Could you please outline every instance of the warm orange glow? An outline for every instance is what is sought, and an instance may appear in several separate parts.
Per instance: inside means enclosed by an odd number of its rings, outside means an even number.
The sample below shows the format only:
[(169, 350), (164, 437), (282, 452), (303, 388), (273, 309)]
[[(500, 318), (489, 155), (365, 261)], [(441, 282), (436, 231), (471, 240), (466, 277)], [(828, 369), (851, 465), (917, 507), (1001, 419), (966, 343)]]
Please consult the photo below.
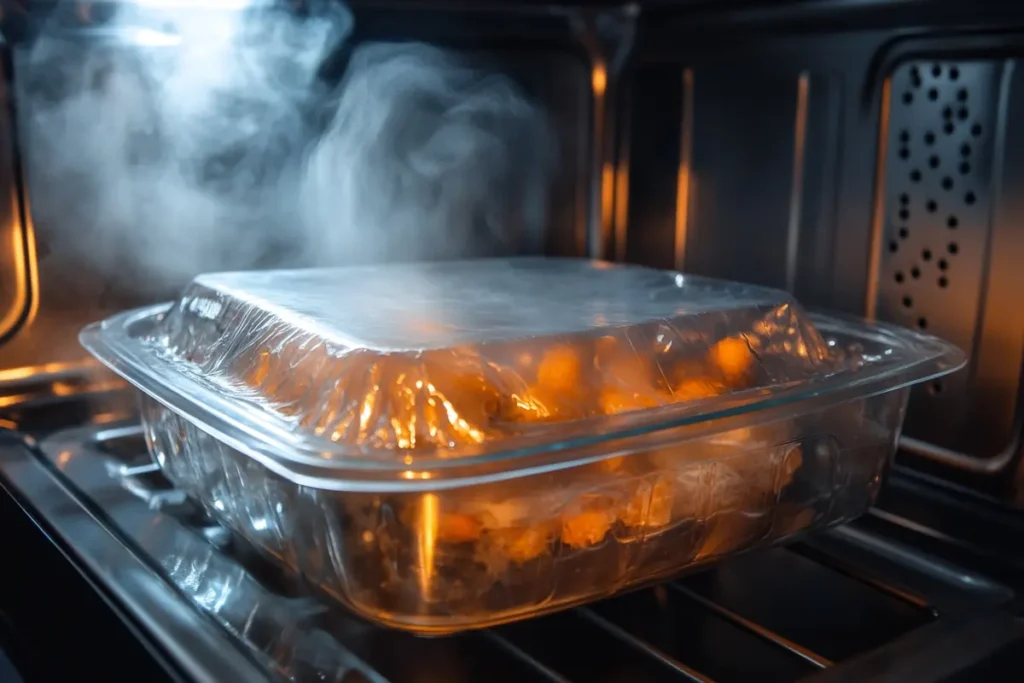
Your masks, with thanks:
[(56, 464), (59, 470), (63, 471), (67, 466), (70, 462), (73, 457), (73, 452), (69, 450), (64, 450), (59, 453), (56, 458)]
[(594, 94), (598, 96), (602, 96), (605, 94), (607, 86), (607, 72), (604, 64), (600, 63), (594, 66), (592, 70), (592, 89)]
[(741, 337), (729, 337), (718, 342), (710, 349), (709, 359), (721, 372), (727, 381), (739, 384), (755, 366), (756, 358), (745, 339)]
[(82, 373), (86, 371), (102, 369), (97, 362), (90, 360), (85, 361), (65, 362), (55, 362), (0, 370), (0, 383), (6, 383), (29, 379), (42, 379), (48, 376), (63, 374)]
[(674, 264), (676, 268), (682, 270), (684, 266), (690, 211), (690, 194), (694, 179), (691, 175), (692, 151), (694, 75), (692, 69), (685, 69), (683, 73), (683, 98), (679, 163), (677, 174), (677, 193), (675, 219)]
[(425, 596), (430, 596), (435, 564), (435, 552), (439, 522), (439, 498), (434, 494), (424, 494), (420, 501), (419, 557), (420, 571), (419, 576), (421, 592)]
[(38, 259), (34, 229), (34, 225), (31, 218), (31, 212), (26, 198), (24, 202), (24, 217), (23, 221), (24, 237), (24, 247), (26, 256), (25, 271), (25, 278), (28, 289), (28, 308), (24, 324), (26, 326), (30, 325), (38, 315), (39, 301)]
[(612, 225), (615, 197), (615, 170), (613, 166), (610, 162), (605, 162), (602, 167), (600, 191), (600, 199), (601, 205), (600, 212), (600, 216), (602, 228), (602, 235), (608, 236)]
[[(24, 315), (23, 325), (29, 325), (38, 313), (38, 276), (36, 246), (33, 227), (26, 204), (24, 221), (19, 224), (15, 223), (4, 226), (11, 239), (9, 247), (13, 256), (14, 282), (14, 303), (0, 319), (0, 334), (6, 334), (16, 326)], [(14, 207), (19, 205), (19, 196), (12, 190), (11, 202)]]
[[(886, 155), (878, 154), (875, 180), (874, 212), (872, 221), (870, 258), (865, 307), (865, 317), (869, 320), (874, 320), (877, 314), (878, 285), (885, 218), (885, 195)], [(885, 80), (882, 91), (878, 145), (877, 149), (882, 150), (887, 149), (887, 144), (891, 99), (891, 77)]]
[(616, 257), (621, 261), (626, 259), (626, 236), (628, 217), (629, 173), (629, 166), (627, 161), (620, 159), (615, 176), (614, 213), (614, 218), (616, 242)]

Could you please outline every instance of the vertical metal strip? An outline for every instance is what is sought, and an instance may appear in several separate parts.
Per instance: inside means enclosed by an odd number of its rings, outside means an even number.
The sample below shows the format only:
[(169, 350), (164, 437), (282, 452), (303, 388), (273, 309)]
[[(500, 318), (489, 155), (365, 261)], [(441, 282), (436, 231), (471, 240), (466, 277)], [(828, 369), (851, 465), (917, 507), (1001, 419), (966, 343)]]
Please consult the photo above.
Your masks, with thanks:
[(881, 94), (879, 132), (877, 152), (874, 206), (870, 236), (870, 258), (866, 286), (865, 317), (873, 321), (877, 315), (878, 292), (885, 222), (886, 200), (886, 174), (891, 101), (892, 78), (890, 75), (884, 82)]
[(619, 142), (616, 157), (614, 199), (614, 232), (616, 261), (625, 261), (627, 256), (630, 163), (631, 142), (629, 130), (631, 113), (628, 85), (621, 82), (617, 91), (617, 101), (619, 109), (616, 138)]
[(590, 229), (588, 239), (588, 254), (590, 258), (601, 259), (606, 258), (611, 224), (611, 196), (609, 192), (612, 169), (609, 161), (605, 158), (606, 118), (606, 94), (608, 74), (606, 64), (600, 60), (593, 65), (591, 72), (591, 87), (593, 114), (592, 155), (592, 192), (590, 212)]
[(797, 83), (797, 96), (794, 132), (793, 166), (788, 229), (787, 234), (785, 275), (786, 289), (791, 292), (795, 290), (798, 264), (804, 177), (809, 93), (810, 80), (808, 72), (800, 72)]
[(685, 68), (682, 75), (681, 134), (679, 161), (677, 176), (677, 188), (675, 222), (674, 263), (676, 269), (684, 270), (690, 215), (690, 194), (694, 180), (692, 172), (693, 136), (694, 122), (694, 90), (695, 82), (694, 73), (691, 68)]

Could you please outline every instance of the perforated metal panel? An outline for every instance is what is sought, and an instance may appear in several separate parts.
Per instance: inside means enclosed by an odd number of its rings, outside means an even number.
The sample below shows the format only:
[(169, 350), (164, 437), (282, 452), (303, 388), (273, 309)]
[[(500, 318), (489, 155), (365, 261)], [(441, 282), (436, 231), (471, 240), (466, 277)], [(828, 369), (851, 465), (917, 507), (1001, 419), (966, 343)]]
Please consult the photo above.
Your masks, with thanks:
[[(993, 209), (993, 141), (997, 136), (1001, 85), (1006, 66), (1003, 62), (985, 61), (943, 62), (904, 62), (891, 76), (885, 172), (884, 222), (877, 280), (877, 311), (880, 318), (935, 333), (959, 345), (973, 358), (981, 327)], [(906, 428), (907, 434), (956, 451), (964, 448), (977, 425), (970, 425), (971, 368), (918, 389), (912, 400)]]

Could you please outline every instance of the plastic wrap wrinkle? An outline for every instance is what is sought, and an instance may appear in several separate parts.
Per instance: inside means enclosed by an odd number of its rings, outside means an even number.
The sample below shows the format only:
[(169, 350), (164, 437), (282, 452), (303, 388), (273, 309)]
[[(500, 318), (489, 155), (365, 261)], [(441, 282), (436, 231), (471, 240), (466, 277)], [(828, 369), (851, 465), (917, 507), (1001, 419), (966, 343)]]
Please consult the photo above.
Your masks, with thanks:
[(158, 353), (188, 373), (284, 420), (293, 429), (359, 448), (365, 457), (390, 458), (392, 452), (430, 451), (442, 456), (455, 447), (495, 444), (511, 436), (555, 434), (567, 424), (705, 400), (731, 393), (807, 381), (830, 371), (829, 347), (786, 294), (646, 269), (568, 260), (524, 259), (330, 270), (221, 274), (198, 277), (150, 340)]

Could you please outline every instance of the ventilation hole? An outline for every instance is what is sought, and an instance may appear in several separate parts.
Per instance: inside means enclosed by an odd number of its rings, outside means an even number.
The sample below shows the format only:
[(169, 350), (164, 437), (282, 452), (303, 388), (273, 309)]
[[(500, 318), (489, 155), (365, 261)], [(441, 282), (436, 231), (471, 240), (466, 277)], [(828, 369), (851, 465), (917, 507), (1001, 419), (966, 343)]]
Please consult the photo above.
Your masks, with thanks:
[(916, 266), (914, 266), (911, 270), (911, 277), (914, 279), (919, 279), (921, 272), (920, 274), (920, 269)]
[(958, 227), (958, 218), (955, 216), (949, 216), (947, 220), (947, 225), (949, 228), (954, 229)]
[(903, 273), (898, 271), (894, 274), (894, 278), (897, 283), (903, 283), (905, 278), (904, 277)]
[(939, 381), (935, 381), (928, 385), (928, 392), (933, 395), (937, 395), (942, 393), (943, 389), (943, 384)]
[(968, 91), (964, 88), (960, 88), (957, 93), (957, 97), (958, 101), (963, 102), (968, 99)]
[(909, 175), (911, 181), (915, 183), (919, 182), (921, 179), (921, 172), (916, 169), (911, 171)]
[(964, 197), (965, 204), (972, 205), (976, 202), (976, 195), (972, 192), (968, 192)]
[(916, 79), (920, 79), (921, 77), (920, 69), (916, 65), (911, 67), (911, 77)]
[(917, 320), (917, 324), (918, 328), (923, 330), (928, 328), (928, 322), (926, 318), (922, 317)]
[(924, 140), (927, 145), (933, 145), (936, 139), (934, 133), (928, 131), (924, 136)]
[(907, 130), (903, 130), (899, 136), (900, 142), (905, 144), (909, 142), (910, 136), (909, 132)]
[(913, 305), (913, 301), (911, 297), (907, 296), (903, 297), (902, 302), (903, 306), (907, 308), (911, 308)]
[(905, 193), (904, 193), (899, 196), (899, 201), (900, 203), (905, 205), (909, 203), (909, 197), (910, 196)]
[(949, 283), (947, 276), (940, 276), (938, 279), (938, 286), (941, 288), (947, 288)]
[(909, 219), (909, 211), (905, 208), (900, 209), (898, 216), (899, 215), (900, 219), (905, 221)]
[(924, 249), (922, 252), (922, 257), (924, 261), (930, 261), (932, 257), (932, 252), (928, 249)]
[(929, 160), (929, 166), (933, 169), (938, 168), (940, 161), (939, 157), (932, 155)]
[(901, 227), (898, 232), (900, 238), (902, 239), (906, 239), (909, 235), (908, 228), (905, 227)]
[(889, 249), (891, 253), (893, 253), (897, 252), (899, 246), (897, 241), (893, 240), (889, 242)]
[(948, 269), (948, 262), (944, 259), (939, 259), (938, 264), (937, 264), (940, 270), (944, 271)]
[(957, 112), (957, 117), (961, 120), (966, 120), (969, 115), (967, 107), (960, 107)]
[(947, 176), (942, 179), (941, 184), (943, 189), (948, 191), (953, 188), (953, 179)]
[(966, 175), (970, 173), (971, 168), (969, 163), (963, 161), (959, 166), (959, 170), (962, 175)]
[(960, 148), (960, 152), (961, 156), (965, 157), (969, 157), (971, 153), (971, 146), (965, 142)]
[(899, 150), (899, 157), (904, 160), (908, 159), (909, 157), (909, 151), (907, 148), (903, 148)]
[(938, 99), (939, 94), (937, 88), (930, 88), (927, 95), (929, 100), (934, 101)]
[(937, 209), (937, 203), (933, 200), (929, 200), (926, 204), (926, 210), (930, 213), (934, 213)]
[(949, 76), (950, 80), (954, 81), (958, 80), (960, 74), (957, 67), (954, 66), (949, 69)]
[(959, 249), (957, 242), (950, 242), (947, 248), (949, 253), (954, 255), (958, 253)]
[(948, 135), (952, 134), (955, 129), (953, 122), (947, 122), (943, 127), (944, 132)]
[(971, 131), (972, 135), (976, 137), (980, 136), (982, 133), (982, 127), (979, 123), (972, 124)]
[(903, 93), (903, 103), (908, 105), (913, 102), (913, 95), (910, 91)]
[(940, 65), (937, 64), (932, 66), (932, 77), (938, 78), (941, 76), (942, 70)]
[(953, 116), (953, 110), (951, 106), (948, 105), (943, 108), (942, 116), (947, 120), (951, 120)]

